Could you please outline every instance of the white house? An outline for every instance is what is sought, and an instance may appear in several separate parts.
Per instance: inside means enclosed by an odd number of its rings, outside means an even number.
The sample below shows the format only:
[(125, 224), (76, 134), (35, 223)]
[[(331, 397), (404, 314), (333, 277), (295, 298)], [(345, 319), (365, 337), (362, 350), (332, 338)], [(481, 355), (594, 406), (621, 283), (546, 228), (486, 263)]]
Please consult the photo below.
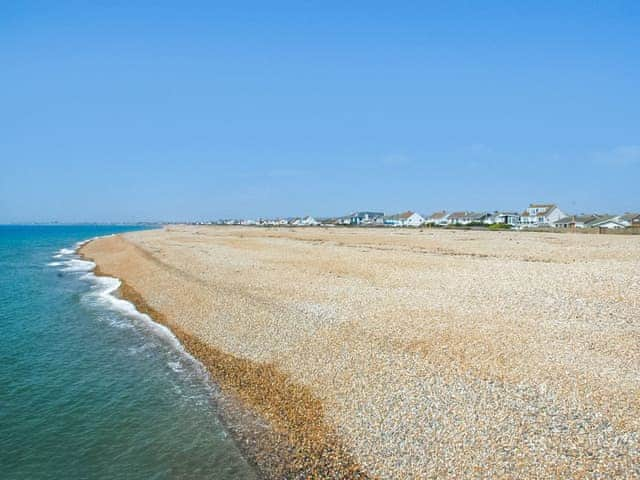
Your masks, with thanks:
[(455, 212), (451, 213), (448, 217), (448, 225), (458, 225), (481, 224), (489, 224), (494, 223), (492, 214), (484, 212), (474, 212), (463, 211), (459, 212)]
[(446, 211), (439, 211), (441, 212), (436, 212), (426, 218), (425, 223), (429, 225), (438, 225), (442, 226), (447, 224), (449, 215)]
[(591, 227), (593, 222), (601, 221), (601, 217), (591, 214), (593, 215), (573, 215), (567, 216), (558, 220), (553, 225), (558, 228), (587, 228)]
[(386, 216), (384, 218), (384, 225), (398, 226), (419, 227), (425, 223), (425, 218), (417, 212), (407, 211), (402, 213), (394, 215)]
[(636, 226), (640, 225), (640, 214), (634, 213), (625, 213), (625, 214), (618, 216), (618, 221), (626, 227)]
[(620, 219), (620, 216), (616, 216), (612, 217), (606, 217), (599, 220), (591, 223), (590, 226), (594, 228), (619, 229), (623, 229), (627, 227), (626, 222)]
[(405, 221), (405, 226), (416, 227), (423, 226), (426, 220), (422, 215), (416, 212), (411, 212), (411, 215), (406, 218)]
[(348, 216), (342, 218), (344, 219), (342, 223), (346, 224), (357, 225), (383, 225), (384, 213), (382, 212), (376, 212), (366, 211), (364, 212), (356, 212)]
[(453, 212), (448, 216), (447, 220), (447, 224), (452, 225), (465, 225), (471, 222), (468, 218), (469, 212), (463, 211), (459, 211), (457, 212)]
[(555, 222), (568, 216), (554, 204), (530, 204), (524, 212), (520, 215), (519, 228), (532, 228), (554, 226)]
[(520, 218), (520, 214), (513, 212), (497, 212), (493, 214), (493, 223), (506, 224), (514, 226), (519, 223)]
[(305, 216), (307, 217), (302, 218), (300, 222), (301, 225), (306, 226), (313, 226), (320, 225), (320, 222), (318, 221), (314, 218), (310, 216)]

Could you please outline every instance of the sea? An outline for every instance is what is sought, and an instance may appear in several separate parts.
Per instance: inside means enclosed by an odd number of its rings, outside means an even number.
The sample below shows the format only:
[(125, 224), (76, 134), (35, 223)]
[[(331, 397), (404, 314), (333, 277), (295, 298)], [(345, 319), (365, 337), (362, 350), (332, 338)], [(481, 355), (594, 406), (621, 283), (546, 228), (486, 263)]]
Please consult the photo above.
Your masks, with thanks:
[(0, 226), (0, 479), (255, 479), (256, 475), (220, 421), (216, 405), (219, 392), (200, 363), (188, 355), (169, 331), (138, 312), (130, 303), (113, 296), (120, 282), (116, 279), (96, 277), (91, 273), (92, 263), (81, 260), (76, 253), (77, 246), (88, 239), (138, 229), (131, 226)]

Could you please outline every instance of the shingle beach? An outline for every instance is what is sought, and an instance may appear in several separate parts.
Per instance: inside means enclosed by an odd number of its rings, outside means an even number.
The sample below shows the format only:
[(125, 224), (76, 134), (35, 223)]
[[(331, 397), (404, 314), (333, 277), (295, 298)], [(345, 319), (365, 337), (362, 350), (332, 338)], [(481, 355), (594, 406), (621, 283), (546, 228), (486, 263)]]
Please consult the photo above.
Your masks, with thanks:
[(174, 331), (188, 350), (203, 362), (222, 391), (238, 405), (228, 411), (227, 423), (266, 478), (640, 478), (640, 236), (395, 229), (202, 227), (173, 226), (94, 240), (82, 247), (81, 253), (97, 263), (97, 273), (118, 277), (124, 282), (121, 293)]

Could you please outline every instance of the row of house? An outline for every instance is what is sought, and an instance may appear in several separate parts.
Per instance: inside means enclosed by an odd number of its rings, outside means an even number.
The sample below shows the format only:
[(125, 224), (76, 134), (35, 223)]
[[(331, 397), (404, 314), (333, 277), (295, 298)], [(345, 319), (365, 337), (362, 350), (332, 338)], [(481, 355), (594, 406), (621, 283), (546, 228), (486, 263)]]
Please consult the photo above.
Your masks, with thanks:
[(449, 212), (441, 211), (426, 215), (410, 211), (389, 215), (376, 211), (361, 211), (340, 217), (326, 218), (315, 218), (311, 216), (252, 220), (222, 220), (214, 223), (225, 224), (276, 226), (309, 226), (328, 225), (411, 227), (430, 226), (442, 227), (455, 226), (485, 226), (501, 224), (508, 228), (520, 229), (535, 228), (596, 228), (619, 229), (640, 226), (640, 213), (627, 213), (622, 215), (592, 214), (568, 215), (555, 204), (530, 204), (522, 213), (504, 211), (484, 212), (462, 211)]
[(260, 218), (256, 220), (252, 219), (226, 219), (209, 222), (197, 222), (200, 224), (233, 225), (260, 226), (317, 226), (323, 223), (310, 216), (306, 216), (304, 217), (292, 217), (268, 219)]

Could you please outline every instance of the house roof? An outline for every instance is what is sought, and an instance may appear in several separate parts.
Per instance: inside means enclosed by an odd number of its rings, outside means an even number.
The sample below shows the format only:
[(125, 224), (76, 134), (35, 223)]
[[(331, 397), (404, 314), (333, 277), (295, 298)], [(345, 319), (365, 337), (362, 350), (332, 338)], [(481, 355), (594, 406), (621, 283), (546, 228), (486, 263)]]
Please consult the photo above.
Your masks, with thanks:
[(366, 216), (371, 217), (383, 217), (385, 213), (381, 212), (363, 211), (359, 211), (361, 212), (356, 212), (350, 215), (352, 217), (362, 217)]
[(636, 221), (640, 221), (640, 214), (638, 213), (628, 213), (621, 215), (619, 218), (622, 220), (630, 222)]
[(491, 214), (487, 212), (472, 212), (468, 214), (468, 217), (472, 219), (482, 219), (488, 216), (491, 216)]
[(595, 218), (587, 223), (587, 225), (591, 227), (595, 227), (600, 225), (604, 223), (610, 222), (619, 223), (617, 220), (618, 216), (608, 215), (600, 215)]
[(546, 209), (535, 214), (530, 214), (527, 209), (520, 215), (522, 216), (537, 216), (535, 217), (541, 216), (545, 216), (550, 213), (553, 209), (557, 208), (558, 207), (554, 204), (530, 204), (528, 208), (544, 208)]
[(472, 220), (485, 218), (485, 217), (491, 215), (486, 212), (476, 212), (464, 211), (462, 212), (454, 212), (448, 217), (451, 219), (467, 219)]
[(405, 212), (404, 212), (392, 215), (385, 216), (385, 219), (394, 220), (404, 220), (409, 218), (415, 213), (411, 211), (407, 211)]
[(436, 212), (431, 215), (428, 217), (429, 219), (438, 220), (444, 218), (448, 215), (446, 211), (439, 211), (441, 212)]
[(625, 227), (625, 225), (621, 223), (617, 220), (617, 216), (612, 218), (606, 219), (602, 221), (593, 224), (594, 227), (600, 226), (605, 224), (609, 224), (609, 223), (621, 226), (621, 227)]
[(555, 204), (537, 204), (531, 203), (528, 208), (544, 208), (549, 209), (556, 206)]
[(588, 215), (571, 215), (561, 218), (554, 223), (561, 223), (559, 224), (570, 223), (582, 223), (586, 224), (593, 221), (602, 218), (594, 214)]

